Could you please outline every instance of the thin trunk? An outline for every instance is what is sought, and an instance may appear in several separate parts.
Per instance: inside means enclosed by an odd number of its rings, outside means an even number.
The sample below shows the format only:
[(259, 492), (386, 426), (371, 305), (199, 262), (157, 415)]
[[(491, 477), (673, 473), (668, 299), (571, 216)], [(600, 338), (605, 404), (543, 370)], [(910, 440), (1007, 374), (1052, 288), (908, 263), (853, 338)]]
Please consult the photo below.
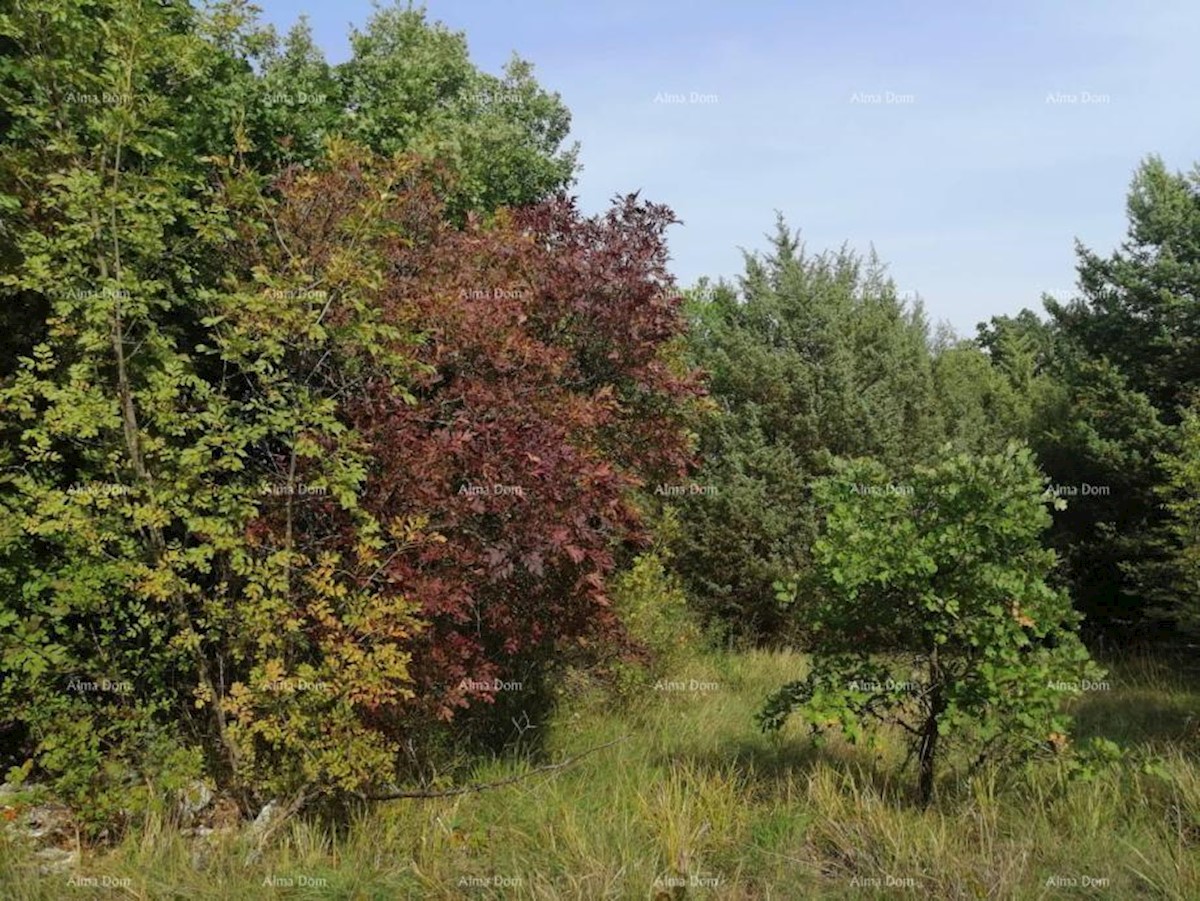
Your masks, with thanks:
[[(135, 474), (148, 490), (153, 487), (154, 479), (143, 457), (140, 429), (125, 350), (125, 333), (121, 307), (121, 296), (119, 291), (113, 295), (113, 314), (110, 335), (117, 372), (117, 390), (124, 440)], [(111, 277), (120, 285), (124, 277), (118, 225), (117, 200), (123, 154), (124, 128), (123, 123), (118, 129), (113, 155), (110, 213), (110, 226), (112, 230), (112, 270), (102, 252), (98, 252), (96, 258), (101, 277), (106, 281)], [(220, 740), (228, 755), (232, 772), (236, 774), (240, 756), (236, 745), (229, 737), (225, 715), (220, 703), (221, 695), (202, 647), (197, 645), (194, 654), (201, 686), (211, 694), (213, 711)], [(196, 632), (185, 602), (178, 594), (173, 594), (171, 601), (178, 627), (186, 633)], [(149, 542), (152, 559), (157, 563), (166, 551), (165, 536), (160, 526), (149, 526)], [(125, 74), (125, 96), (132, 96), (132, 60), (128, 60)], [(98, 216), (92, 215), (98, 239), (102, 234)]]
[(942, 676), (938, 660), (936, 644), (931, 654), (929, 669), (930, 689), (928, 714), (921, 730), (921, 740), (919, 748), (919, 777), (918, 792), (920, 807), (927, 808), (932, 799), (935, 778), (936, 756), (938, 741), (938, 724), (946, 706), (941, 680)]

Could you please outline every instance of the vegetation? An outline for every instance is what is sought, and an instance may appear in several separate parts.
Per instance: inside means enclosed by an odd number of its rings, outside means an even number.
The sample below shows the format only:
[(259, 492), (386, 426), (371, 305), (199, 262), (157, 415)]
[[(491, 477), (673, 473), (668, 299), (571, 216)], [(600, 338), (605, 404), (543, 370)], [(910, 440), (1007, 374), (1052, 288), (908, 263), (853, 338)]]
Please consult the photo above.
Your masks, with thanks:
[(806, 605), (815, 655), (809, 676), (774, 693), (762, 715), (765, 727), (777, 730), (797, 708), (815, 728), (834, 723), (853, 744), (862, 739), (862, 722), (896, 723), (907, 733), (910, 753), (918, 761), (918, 798), (924, 806), (931, 800), (942, 745), (957, 740), (975, 748), (975, 766), (989, 759), (1028, 755), (1040, 747), (1065, 748), (1068, 733), (1059, 686), (1098, 681), (1103, 674), (1092, 665), (1074, 630), (1077, 618), (1065, 594), (1046, 585), (1055, 556), (1038, 541), (1049, 521), (1042, 482), (1028, 451), (1011, 446), (1000, 456), (949, 456), (933, 468), (917, 467), (907, 483), (888, 482), (887, 471), (872, 461), (848, 462), (814, 489), (819, 503), (828, 509), (827, 524), (815, 550), (824, 603)]
[[(438, 799), (393, 802), (359, 814), (345, 832), (331, 832), (308, 819), (289, 822), (272, 846), (246, 864), (255, 842), (248, 836), (219, 832), (197, 845), (160, 820), (109, 853), (88, 852), (76, 872), (88, 879), (130, 880), (123, 892), (133, 897), (374, 898), (490, 899), (707, 898), (726, 900), (760, 898), (886, 899), (910, 895), (949, 899), (1050, 897), (1192, 899), (1200, 892), (1200, 863), (1195, 848), (1200, 789), (1194, 714), (1200, 703), (1196, 682), (1175, 661), (1134, 655), (1105, 661), (1107, 690), (1090, 691), (1069, 702), (1081, 740), (1103, 735), (1124, 749), (1123, 763), (1096, 762), (1083, 774), (1059, 757), (1031, 762), (1015, 771), (984, 766), (971, 778), (943, 778), (928, 810), (912, 804), (908, 774), (898, 769), (906, 742), (900, 729), (888, 729), (874, 752), (835, 738), (817, 750), (806, 744), (798, 724), (773, 737), (748, 727), (747, 716), (782, 681), (805, 673), (807, 658), (790, 652), (756, 651), (695, 655), (619, 708), (587, 690), (561, 708), (549, 725), (547, 749), (554, 761), (620, 739), (570, 768), (488, 792)], [(63, 896), (64, 875), (40, 876), (29, 857), (0, 842), (0, 877), (13, 901), (55, 901)], [(534, 762), (521, 755), (479, 762), (468, 776), (490, 782), (529, 773)]]
[(1199, 171), (1180, 175), (1150, 156), (1133, 177), (1129, 240), (1109, 258), (1079, 248), (1079, 296), (983, 323), (972, 340), (929, 326), (920, 303), (903, 299), (875, 253), (810, 252), (780, 217), (766, 254), (747, 254), (742, 276), (678, 289), (667, 266), (671, 209), (629, 194), (590, 218), (565, 193), (577, 169), (566, 107), (515, 57), (498, 77), (472, 64), (465, 39), (414, 8), (382, 7), (351, 38), (351, 58), (329, 66), (303, 22), (281, 39), (241, 0), (205, 6), (125, 0), (20, 0), (0, 11), (0, 767), (0, 895), (62, 898), (63, 883), (147, 897), (728, 897), (881, 897), (903, 888), (942, 898), (1040, 896), (1064, 886), (1100, 897), (1200, 897), (1200, 738), (1194, 644), (1200, 629)]

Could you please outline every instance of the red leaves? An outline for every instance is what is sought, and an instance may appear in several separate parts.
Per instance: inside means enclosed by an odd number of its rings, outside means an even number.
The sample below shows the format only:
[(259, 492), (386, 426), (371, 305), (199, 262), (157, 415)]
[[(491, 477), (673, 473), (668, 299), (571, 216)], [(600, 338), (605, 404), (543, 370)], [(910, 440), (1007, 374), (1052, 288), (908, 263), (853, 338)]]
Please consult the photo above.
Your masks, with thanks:
[[(424, 514), (443, 541), (418, 545), (389, 561), (386, 576), (394, 590), (419, 603), (430, 626), (414, 641), (412, 667), (430, 713), (447, 717), (474, 695), (459, 683), (509, 671), (519, 656), (544, 645), (595, 644), (618, 636), (620, 625), (607, 608), (606, 581), (615, 566), (614, 547), (644, 541), (644, 529), (627, 495), (638, 484), (682, 477), (690, 462), (684, 418), (690, 401), (700, 394), (698, 379), (663, 361), (669, 344), (684, 327), (666, 268), (665, 228), (675, 220), (667, 208), (625, 198), (603, 217), (584, 220), (570, 200), (560, 199), (458, 229), (442, 223), (430, 188), (416, 173), (391, 190), (397, 198), (379, 215), (407, 238), (378, 241), (368, 252), (382, 254), (390, 277), (370, 302), (379, 307), (384, 322), (425, 338), (410, 351), (425, 367), (409, 386), (417, 403), (401, 403), (386, 379), (362, 379), (344, 406), (350, 424), (370, 445), (371, 462), (365, 506), (383, 520)], [(285, 199), (279, 219), (288, 242), (316, 260), (330, 256), (323, 243), (341, 241), (371, 195), (360, 174), (331, 171), (293, 207)]]

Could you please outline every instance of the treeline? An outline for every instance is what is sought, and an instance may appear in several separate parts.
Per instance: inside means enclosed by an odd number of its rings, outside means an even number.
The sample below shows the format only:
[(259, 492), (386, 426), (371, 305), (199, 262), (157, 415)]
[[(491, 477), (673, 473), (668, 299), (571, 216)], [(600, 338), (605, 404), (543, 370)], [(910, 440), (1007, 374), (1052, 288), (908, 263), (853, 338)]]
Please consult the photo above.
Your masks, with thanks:
[(779, 587), (812, 570), (810, 553), (826, 512), (813, 498), (812, 487), (842, 457), (870, 457), (885, 466), (894, 485), (902, 486), (916, 465), (932, 463), (949, 452), (998, 453), (1013, 438), (1031, 446), (1060, 504), (1048, 539), (1062, 560), (1057, 577), (1070, 591), (1092, 634), (1153, 639), (1196, 630), (1200, 599), (1197, 417), (1200, 382), (1200, 174), (1173, 174), (1155, 157), (1137, 170), (1129, 197), (1129, 238), (1108, 259), (1079, 247), (1078, 294), (1069, 301), (1046, 297), (1044, 319), (1028, 309), (981, 324), (973, 341), (929, 327), (919, 302), (905, 302), (877, 260), (847, 252), (810, 254), (781, 221), (766, 253), (750, 255), (736, 283), (703, 284), (689, 294), (689, 355), (707, 374), (716, 412), (703, 424), (698, 489), (684, 497), (678, 562), (690, 592), (709, 621), (736, 637), (767, 643), (796, 640), (794, 615), (777, 601)]
[[(200, 777), (253, 813), (269, 799), (338, 805), (433, 776), (465, 750), (500, 746), (549, 710), (565, 671), (583, 669), (620, 692), (645, 681), (700, 621), (730, 639), (809, 643), (802, 609), (836, 599), (811, 573), (841, 551), (831, 546), (820, 477), (853, 471), (883, 473), (896, 487), (949, 454), (1003, 455), (1014, 439), (1030, 444), (1053, 484), (1105, 487), (1067, 500), (1051, 535), (1078, 606), (1100, 627), (1152, 620), (1195, 629), (1200, 431), (1190, 394), (1196, 385), (1198, 183), (1148, 161), (1134, 182), (1130, 243), (1109, 261), (1081, 251), (1081, 298), (986, 324), (975, 341), (931, 330), (919, 306), (900, 297), (879, 261), (846, 251), (811, 255), (781, 221), (767, 255), (749, 257), (738, 283), (704, 283), (680, 297), (666, 266), (670, 209), (629, 196), (588, 218), (566, 197), (576, 166), (566, 108), (515, 59), (498, 79), (471, 65), (464, 40), (413, 9), (382, 9), (351, 39), (352, 59), (329, 67), (302, 25), (282, 40), (235, 1), (204, 10), (132, 0), (25, 0), (0, 15), (0, 752), (17, 777), (48, 782), (98, 829), (127, 819)], [(964, 467), (977, 487), (994, 470), (1037, 487), (1028, 457), (1016, 463)], [(1038, 497), (1025, 499), (1023, 536), (1036, 534)]]

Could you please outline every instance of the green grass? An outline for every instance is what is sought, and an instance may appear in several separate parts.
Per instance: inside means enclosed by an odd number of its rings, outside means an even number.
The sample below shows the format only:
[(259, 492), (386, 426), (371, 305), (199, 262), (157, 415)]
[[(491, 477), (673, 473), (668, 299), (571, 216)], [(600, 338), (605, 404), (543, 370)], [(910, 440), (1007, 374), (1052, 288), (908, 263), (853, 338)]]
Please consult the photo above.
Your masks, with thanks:
[[(620, 713), (595, 694), (578, 697), (553, 722), (547, 742), (554, 755), (574, 754), (620, 737), (625, 740), (585, 758), (572, 769), (473, 796), (382, 804), (337, 837), (311, 822), (294, 821), (260, 859), (248, 864), (244, 838), (224, 839), (199, 856), (194, 843), (154, 826), (108, 853), (86, 854), (77, 874), (131, 880), (121, 889), (71, 889), (65, 875), (41, 876), (23, 851), (0, 842), (0, 897), (15, 901), (102, 896), (131, 898), (582, 899), (1161, 898), (1196, 901), (1200, 892), (1200, 685), (1180, 669), (1139, 658), (1110, 662), (1109, 689), (1090, 692), (1076, 702), (1079, 736), (1106, 736), (1127, 750), (1125, 762), (1074, 783), (1054, 761), (1014, 774), (984, 773), (969, 781), (946, 776), (934, 805), (923, 813), (911, 801), (912, 772), (898, 773), (899, 749), (886, 746), (880, 755), (834, 743), (816, 752), (794, 731), (774, 739), (758, 733), (751, 718), (769, 690), (804, 673), (804, 658), (791, 654), (723, 653), (696, 659), (670, 680), (685, 683), (683, 690), (644, 690)], [(479, 767), (474, 778), (490, 781), (524, 771), (523, 761), (499, 761)], [(692, 691), (691, 679), (716, 685)]]

